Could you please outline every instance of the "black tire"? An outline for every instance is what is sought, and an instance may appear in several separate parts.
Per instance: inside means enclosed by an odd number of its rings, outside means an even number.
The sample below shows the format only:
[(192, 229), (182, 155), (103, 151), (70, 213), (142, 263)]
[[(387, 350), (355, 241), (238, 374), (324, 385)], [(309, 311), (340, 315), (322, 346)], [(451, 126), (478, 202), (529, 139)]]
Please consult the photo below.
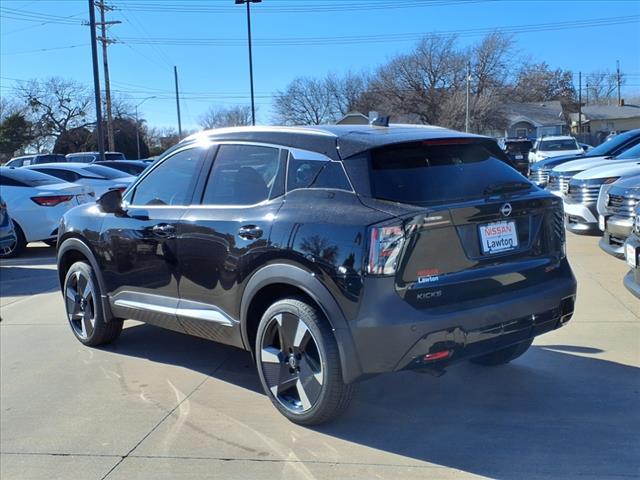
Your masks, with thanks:
[[(333, 419), (345, 411), (351, 400), (354, 388), (343, 381), (338, 347), (330, 326), (323, 314), (303, 298), (292, 297), (279, 300), (269, 307), (261, 318), (256, 337), (255, 354), (256, 364), (261, 383), (266, 394), (278, 410), (289, 420), (299, 425), (317, 425)], [(293, 323), (296, 318), (298, 322), (293, 336), (286, 331)]]
[(6, 249), (0, 250), (0, 258), (13, 258), (18, 256), (22, 254), (25, 250), (27, 243), (23, 231), (17, 223), (13, 222), (16, 239), (13, 245)]
[(78, 261), (71, 266), (66, 274), (63, 289), (63, 297), (68, 320), (73, 333), (80, 342), (88, 346), (96, 346), (103, 345), (113, 342), (121, 333), (123, 326), (123, 320), (114, 318), (106, 323), (103, 315), (101, 291), (95, 275), (90, 265), (82, 261)]
[(534, 339), (527, 340), (496, 351), (489, 354), (473, 358), (470, 361), (477, 364), (488, 366), (494, 366), (508, 363), (524, 354), (530, 347)]

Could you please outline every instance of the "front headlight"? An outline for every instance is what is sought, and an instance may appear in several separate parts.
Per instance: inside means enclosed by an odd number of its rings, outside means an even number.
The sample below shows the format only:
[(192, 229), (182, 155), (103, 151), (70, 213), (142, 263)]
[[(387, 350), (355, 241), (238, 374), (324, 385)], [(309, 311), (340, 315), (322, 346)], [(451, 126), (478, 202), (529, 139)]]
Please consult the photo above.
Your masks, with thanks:
[(604, 179), (602, 182), (603, 185), (605, 185), (613, 183), (619, 179), (621, 177), (611, 177)]

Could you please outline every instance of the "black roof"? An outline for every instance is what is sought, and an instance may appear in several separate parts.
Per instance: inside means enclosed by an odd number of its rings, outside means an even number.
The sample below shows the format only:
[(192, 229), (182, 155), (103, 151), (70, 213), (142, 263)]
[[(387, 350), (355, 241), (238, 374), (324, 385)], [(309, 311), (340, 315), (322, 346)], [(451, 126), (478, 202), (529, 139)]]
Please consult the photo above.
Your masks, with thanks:
[(312, 151), (321, 153), (332, 159), (337, 160), (345, 159), (367, 150), (387, 145), (433, 139), (472, 137), (483, 139), (487, 137), (460, 132), (439, 127), (412, 125), (392, 125), (385, 127), (381, 127), (366, 125), (337, 125), (298, 127), (242, 127), (208, 130), (192, 135), (180, 143), (193, 142), (204, 137), (214, 141), (244, 141), (264, 143), (269, 143)]

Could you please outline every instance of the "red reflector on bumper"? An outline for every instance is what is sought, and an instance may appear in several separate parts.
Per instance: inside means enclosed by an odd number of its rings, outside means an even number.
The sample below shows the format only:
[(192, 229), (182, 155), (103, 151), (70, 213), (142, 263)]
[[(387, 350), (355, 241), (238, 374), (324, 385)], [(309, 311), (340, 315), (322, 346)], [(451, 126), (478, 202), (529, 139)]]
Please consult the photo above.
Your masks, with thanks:
[(424, 356), (424, 360), (427, 361), (431, 361), (440, 360), (446, 358), (447, 358), (451, 355), (451, 351), (450, 350), (446, 350), (444, 351), (436, 352), (427, 354)]

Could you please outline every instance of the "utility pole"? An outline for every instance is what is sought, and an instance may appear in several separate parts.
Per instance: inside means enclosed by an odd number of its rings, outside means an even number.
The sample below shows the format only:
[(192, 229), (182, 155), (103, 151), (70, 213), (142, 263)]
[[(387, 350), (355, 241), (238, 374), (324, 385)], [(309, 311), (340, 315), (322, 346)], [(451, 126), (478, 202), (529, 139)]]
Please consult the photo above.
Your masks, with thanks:
[(581, 72), (579, 72), (579, 86), (578, 93), (579, 97), (578, 102), (578, 134), (582, 134), (582, 91), (581, 84), (582, 86), (581, 77)]
[(466, 90), (466, 111), (465, 128), (465, 132), (469, 133), (470, 121), (470, 89), (471, 69), (471, 65), (469, 60), (467, 66)]
[(88, 0), (89, 6), (90, 29), (91, 41), (92, 59), (94, 86), (95, 103), (96, 113), (96, 124), (97, 140), (100, 159), (101, 161), (105, 161), (104, 146), (104, 138), (102, 126), (102, 115), (101, 110), (100, 87), (97, 49), (96, 32), (95, 11), (94, 0)]
[(616, 61), (617, 69), (616, 67), (617, 87), (617, 102), (618, 106), (621, 106), (621, 83), (620, 68), (620, 64), (619, 60)]
[(252, 120), (252, 125), (255, 126), (255, 109), (254, 90), (252, 56), (251, 24), (250, 15), (250, 3), (259, 3), (263, 0), (235, 0), (235, 4), (246, 4), (247, 20), (248, 43), (249, 63), (250, 85), (251, 100)]
[(112, 25), (122, 23), (119, 21), (111, 21), (107, 22), (105, 16), (105, 11), (110, 11), (113, 9), (106, 5), (104, 1), (99, 1), (94, 4), (100, 9), (100, 16), (101, 36), (97, 38), (102, 44), (102, 54), (104, 75), (105, 87), (105, 96), (107, 120), (107, 134), (108, 148), (111, 152), (115, 150), (112, 110), (112, 104), (110, 86), (110, 80), (108, 62), (108, 56), (107, 52), (109, 44), (115, 43), (114, 40), (107, 38), (106, 30), (108, 25)]
[(589, 103), (589, 80), (587, 76), (586, 82), (586, 86), (585, 93), (586, 97), (585, 101), (585, 105), (586, 107)]
[(183, 139), (182, 138), (181, 118), (180, 109), (179, 91), (178, 84), (178, 79), (177, 66), (174, 66), (175, 89), (176, 99), (177, 112), (178, 124), (178, 128), (179, 140)]

